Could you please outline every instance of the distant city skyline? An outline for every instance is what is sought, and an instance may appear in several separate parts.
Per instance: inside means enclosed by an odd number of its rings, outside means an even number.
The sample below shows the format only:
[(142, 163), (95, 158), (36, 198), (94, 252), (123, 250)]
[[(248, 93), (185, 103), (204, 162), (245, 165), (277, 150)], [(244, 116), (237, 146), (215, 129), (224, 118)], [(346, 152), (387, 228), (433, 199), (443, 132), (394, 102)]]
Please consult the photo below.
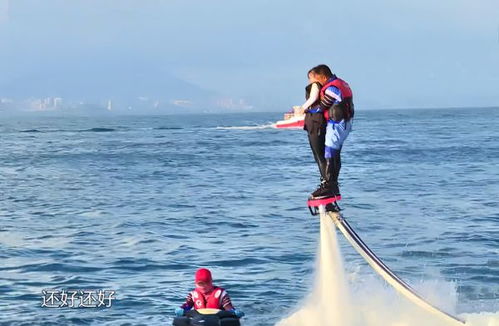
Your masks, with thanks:
[(156, 114), (195, 113), (197, 109), (206, 112), (251, 112), (254, 108), (243, 99), (225, 98), (218, 98), (203, 104), (194, 102), (188, 99), (179, 99), (163, 100), (141, 96), (134, 99), (128, 99), (125, 101), (119, 99), (115, 100), (111, 98), (91, 101), (68, 99), (60, 97), (53, 97), (49, 96), (40, 98), (32, 97), (21, 99), (16, 99), (5, 97), (0, 98), (0, 113), (41, 113), (48, 112), (53, 113), (78, 114), (85, 113), (86, 110), (90, 110), (92, 114), (105, 113), (114, 113), (139, 114), (143, 113)]
[(168, 103), (174, 107), (223, 109), (232, 106), (233, 110), (283, 111), (302, 103), (307, 70), (316, 64), (325, 63), (352, 85), (358, 109), (483, 106), (499, 106), (499, 2), (492, 0), (443, 0), (436, 3), (429, 0), (414, 2), (384, 0), (373, 3), (366, 0), (343, 2), (317, 1), (312, 11), (308, 2), (267, 1), (259, 0), (248, 2), (214, 0), (172, 1), (58, 0), (0, 0), (0, 97), (20, 101), (27, 99), (62, 98), (68, 101), (83, 101), (107, 108), (107, 100), (129, 106), (140, 97), (150, 98), (159, 103)]

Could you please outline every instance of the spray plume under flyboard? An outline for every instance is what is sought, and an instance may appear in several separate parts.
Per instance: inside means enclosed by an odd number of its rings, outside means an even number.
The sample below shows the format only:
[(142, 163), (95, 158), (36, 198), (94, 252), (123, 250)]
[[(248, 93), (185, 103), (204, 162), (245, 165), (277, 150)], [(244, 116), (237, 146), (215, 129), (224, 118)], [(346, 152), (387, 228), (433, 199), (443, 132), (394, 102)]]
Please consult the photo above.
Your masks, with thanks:
[(437, 307), (426, 301), (423, 297), (416, 293), (416, 291), (392, 271), (376, 256), (357, 234), (341, 214), (337, 212), (326, 212), (324, 206), (320, 206), (320, 212), (321, 216), (326, 216), (332, 219), (337, 227), (353, 247), (366, 261), (381, 277), (397, 291), (403, 295), (415, 304), (426, 310), (455, 325), (465, 325), (465, 321)]

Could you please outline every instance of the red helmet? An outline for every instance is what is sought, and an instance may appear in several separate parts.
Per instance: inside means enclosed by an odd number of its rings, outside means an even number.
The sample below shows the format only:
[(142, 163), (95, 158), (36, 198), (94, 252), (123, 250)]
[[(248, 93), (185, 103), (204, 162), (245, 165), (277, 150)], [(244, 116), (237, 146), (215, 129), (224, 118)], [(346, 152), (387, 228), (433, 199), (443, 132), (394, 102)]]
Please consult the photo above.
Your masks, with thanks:
[(204, 268), (201, 268), (197, 270), (195, 274), (195, 281), (196, 283), (200, 282), (211, 283), (212, 281), (212, 277), (211, 273), (208, 269)]

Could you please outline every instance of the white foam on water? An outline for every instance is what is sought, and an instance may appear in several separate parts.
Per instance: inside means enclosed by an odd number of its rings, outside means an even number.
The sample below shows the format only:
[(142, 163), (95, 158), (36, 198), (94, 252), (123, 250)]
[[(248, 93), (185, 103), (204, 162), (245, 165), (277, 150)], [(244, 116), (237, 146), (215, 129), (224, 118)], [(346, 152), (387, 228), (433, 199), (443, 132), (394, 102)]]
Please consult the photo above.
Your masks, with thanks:
[[(300, 307), (288, 317), (278, 322), (275, 326), (444, 326), (460, 325), (459, 324), (445, 321), (440, 317), (430, 313), (415, 305), (400, 295), (374, 274), (372, 276), (346, 275), (333, 221), (324, 215), (321, 219), (321, 232), (319, 250), (317, 258), (316, 277), (313, 290)], [(449, 282), (429, 281), (418, 284), (415, 289), (431, 302), (452, 313), (457, 302), (457, 294), (455, 284)], [(499, 326), (499, 313), (489, 313), (463, 314), (467, 326)], [(347, 278), (352, 283), (350, 287)]]
[(266, 125), (248, 126), (238, 126), (220, 127), (216, 127), (216, 129), (225, 130), (251, 130), (266, 129), (275, 128), (275, 124), (264, 124)]
[(495, 312), (497, 313), (479, 313), (465, 314), (464, 316), (466, 320), (466, 324), (470, 326), (499, 326), (499, 312)]

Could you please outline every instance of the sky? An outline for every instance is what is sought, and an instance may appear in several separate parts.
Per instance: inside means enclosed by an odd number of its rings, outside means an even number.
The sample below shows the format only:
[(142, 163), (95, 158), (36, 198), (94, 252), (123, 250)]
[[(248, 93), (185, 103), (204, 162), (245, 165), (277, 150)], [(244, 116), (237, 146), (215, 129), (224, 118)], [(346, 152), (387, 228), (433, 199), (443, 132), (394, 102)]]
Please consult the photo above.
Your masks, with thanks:
[(382, 0), (378, 1), (358, 0), (345, 1), (221, 0), (0, 0), (0, 96), (65, 96), (97, 99), (108, 96), (164, 96), (183, 99), (191, 97), (201, 101), (206, 98), (241, 98), (259, 111), (286, 111), (290, 106), (303, 103), (307, 70), (318, 64), (328, 64), (337, 75), (351, 84), (357, 109), (481, 106), (499, 106), (499, 0), (452, 0), (430, 1)]

